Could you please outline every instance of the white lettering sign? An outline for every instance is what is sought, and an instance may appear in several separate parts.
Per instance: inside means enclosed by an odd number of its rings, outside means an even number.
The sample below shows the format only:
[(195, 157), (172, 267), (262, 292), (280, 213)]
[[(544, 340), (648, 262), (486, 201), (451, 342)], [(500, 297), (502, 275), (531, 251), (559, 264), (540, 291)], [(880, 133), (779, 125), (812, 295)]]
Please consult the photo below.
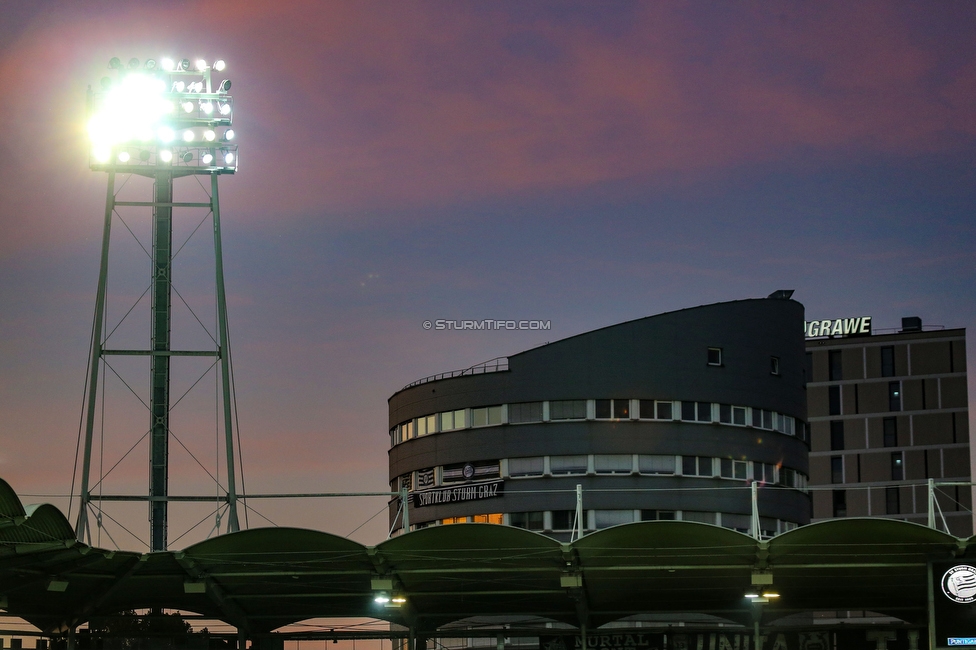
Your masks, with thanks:
[(851, 318), (844, 318), (831, 320), (809, 321), (804, 321), (804, 338), (850, 336), (863, 336), (871, 334), (871, 316), (866, 316)]

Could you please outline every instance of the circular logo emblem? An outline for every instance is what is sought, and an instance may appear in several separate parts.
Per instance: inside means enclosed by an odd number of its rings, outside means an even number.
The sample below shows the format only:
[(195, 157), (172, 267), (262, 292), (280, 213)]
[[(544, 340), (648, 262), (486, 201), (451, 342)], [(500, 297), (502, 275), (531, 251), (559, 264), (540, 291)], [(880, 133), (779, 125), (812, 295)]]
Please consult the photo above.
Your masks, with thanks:
[(464, 465), (462, 472), (463, 477), (467, 480), (469, 480), (473, 478), (475, 474), (475, 470), (471, 462)]
[(948, 570), (943, 576), (941, 582), (942, 589), (946, 596), (955, 602), (964, 604), (976, 601), (976, 568), (968, 565), (958, 565)]

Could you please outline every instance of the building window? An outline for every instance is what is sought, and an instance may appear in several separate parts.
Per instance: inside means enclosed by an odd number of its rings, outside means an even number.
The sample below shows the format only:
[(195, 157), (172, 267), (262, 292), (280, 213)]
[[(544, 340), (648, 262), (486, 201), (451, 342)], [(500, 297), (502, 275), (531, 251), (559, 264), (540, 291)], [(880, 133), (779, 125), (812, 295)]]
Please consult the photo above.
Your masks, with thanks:
[(841, 420), (830, 421), (830, 449), (833, 451), (839, 451), (844, 449), (844, 422)]
[(720, 460), (720, 475), (724, 478), (736, 479), (743, 480), (747, 480), (747, 461), (724, 458)]
[(682, 520), (711, 524), (716, 524), (716, 513), (712, 512), (690, 511), (682, 511)]
[(664, 520), (671, 521), (676, 519), (676, 515), (675, 511), (648, 509), (641, 509), (641, 521), (655, 521)]
[(733, 406), (732, 411), (732, 420), (733, 424), (742, 426), (746, 426), (746, 408), (738, 406)]
[(732, 406), (728, 404), (719, 404), (719, 421), (722, 423), (730, 424), (732, 419)]
[(493, 513), (489, 514), (473, 515), (470, 520), (474, 523), (486, 523), (499, 525), (503, 523), (503, 513)]
[(798, 480), (797, 481), (798, 474), (795, 470), (784, 467), (780, 469), (778, 484), (785, 487), (799, 487)]
[(753, 408), (752, 411), (752, 425), (757, 428), (773, 429), (773, 412), (768, 410)]
[(886, 447), (897, 447), (897, 420), (893, 417), (888, 417), (883, 419), (883, 445)]
[(633, 470), (633, 460), (632, 455), (612, 454), (596, 454), (594, 457), (594, 469), (597, 474), (630, 474)]
[(904, 471), (903, 452), (893, 452), (891, 455), (891, 475), (892, 479), (897, 481), (904, 480)]
[(751, 515), (730, 513), (721, 513), (721, 524), (724, 528), (728, 528), (739, 532), (748, 534), (751, 529), (752, 520)]
[(576, 514), (575, 510), (556, 510), (552, 512), (552, 530), (557, 531), (569, 531), (573, 529), (575, 524), (575, 518)]
[(834, 456), (830, 458), (831, 472), (831, 483), (844, 483), (843, 468), (843, 456)]
[(460, 516), (458, 517), (452, 517), (443, 519), (439, 522), (443, 525), (447, 525), (465, 523), (469, 522), (467, 516)]
[(461, 409), (459, 410), (451, 411), (440, 413), (440, 432), (466, 428), (465, 415), (465, 411)]
[(713, 477), (712, 457), (686, 456), (682, 457), (682, 474), (685, 476), (700, 476)]
[(598, 419), (629, 419), (630, 415), (630, 399), (604, 399), (602, 400), (595, 400), (595, 417)]
[(808, 351), (805, 355), (804, 378), (804, 383), (813, 381), (813, 353)]
[(417, 423), (417, 435), (420, 436), (436, 433), (436, 425), (437, 415), (429, 415), (429, 416), (418, 418)]
[(900, 492), (898, 487), (889, 487), (885, 489), (886, 509), (886, 514), (891, 515), (895, 515), (900, 514)]
[(711, 403), (705, 402), (699, 402), (681, 401), (681, 420), (688, 421), (711, 422)]
[(502, 406), (492, 406), (472, 409), (472, 426), (475, 427), (499, 425), (502, 423)]
[(894, 349), (892, 346), (887, 346), (880, 348), (881, 358), (881, 377), (891, 377), (896, 376), (895, 368)]
[(707, 364), (710, 366), (722, 366), (722, 348), (716, 347), (709, 347), (707, 350)]
[(846, 490), (833, 490), (833, 517), (847, 517), (846, 496)]
[(543, 402), (531, 402), (525, 403), (509, 404), (509, 423), (513, 424), (535, 422), (541, 422), (543, 419)]
[(901, 411), (900, 382), (894, 381), (896, 382), (889, 382), (889, 411)]
[(779, 357), (773, 356), (770, 359), (770, 371), (772, 375), (779, 376), (780, 374), (780, 361)]
[(544, 529), (543, 518), (543, 512), (539, 511), (531, 512), (514, 512), (509, 514), (509, 522), (511, 526), (536, 531), (541, 531)]
[(765, 463), (753, 462), (753, 468), (754, 480), (761, 483), (771, 484), (775, 484), (775, 465)]
[(513, 458), (508, 460), (508, 472), (510, 477), (541, 476), (544, 472), (544, 457), (526, 457), (524, 458)]
[(634, 510), (594, 510), (594, 525), (596, 529), (601, 529), (623, 524), (634, 522)]
[(662, 474), (673, 475), (675, 472), (675, 457), (672, 455), (640, 455), (638, 459), (639, 472), (642, 474)]
[(630, 399), (613, 399), (613, 417), (619, 419), (628, 419), (630, 416)]
[(587, 470), (588, 458), (586, 455), (576, 455), (572, 456), (552, 456), (550, 459), (550, 472), (554, 475), (579, 475), (586, 474)]
[(838, 381), (842, 380), (842, 359), (840, 350), (830, 350), (828, 354), (829, 373), (828, 377), (829, 381)]
[(656, 413), (656, 419), (673, 420), (673, 403), (669, 401), (658, 401), (655, 403)]
[(828, 388), (829, 410), (829, 415), (841, 415), (841, 391), (840, 386), (831, 386)]
[(558, 401), (550, 401), (549, 406), (549, 416), (550, 420), (586, 419), (586, 400), (560, 400)]
[(610, 419), (612, 414), (612, 407), (610, 399), (597, 399), (595, 402), (595, 419)]
[(442, 481), (444, 484), (451, 483), (498, 478), (500, 475), (498, 461), (480, 461), (472, 463), (457, 463), (443, 466), (442, 475)]

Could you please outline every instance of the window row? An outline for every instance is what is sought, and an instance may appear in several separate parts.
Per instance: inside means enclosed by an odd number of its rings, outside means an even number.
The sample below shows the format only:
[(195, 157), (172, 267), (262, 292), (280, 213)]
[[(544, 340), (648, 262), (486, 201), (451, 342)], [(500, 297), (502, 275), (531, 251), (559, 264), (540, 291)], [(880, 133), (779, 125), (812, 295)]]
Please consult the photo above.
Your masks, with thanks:
[[(845, 420), (834, 420), (829, 422), (830, 432), (830, 447), (831, 451), (843, 451), (845, 448)], [(898, 447), (898, 434), (897, 419), (894, 417), (886, 417), (882, 419), (882, 441), (884, 447)]]
[(525, 478), (551, 476), (618, 475), (661, 475), (749, 480), (804, 490), (807, 486), (807, 476), (797, 470), (768, 463), (738, 459), (695, 456), (633, 454), (593, 454), (587, 455), (539, 456), (455, 464), (419, 470), (402, 475), (391, 484), (392, 491), (423, 489), (472, 480), (488, 480), (496, 478)]
[(509, 404), (448, 411), (421, 417), (402, 423), (390, 430), (391, 446), (424, 435), (463, 429), (512, 424), (581, 420), (635, 420), (680, 421), (723, 424), (772, 430), (792, 436), (804, 436), (803, 424), (791, 416), (765, 409), (708, 402), (616, 398), (606, 399), (555, 400)]
[[(845, 409), (842, 403), (842, 393), (841, 386), (838, 385), (828, 386), (828, 415), (842, 415)], [(902, 411), (901, 385), (900, 381), (888, 382), (887, 396), (888, 400), (888, 411)], [(858, 403), (858, 385), (853, 385), (853, 404), (848, 404), (846, 409), (848, 413), (859, 413), (860, 409)], [(923, 394), (923, 409), (924, 407), (924, 383), (922, 386)]]
[[(593, 509), (583, 511), (584, 532), (598, 530), (624, 524), (645, 521), (664, 521), (668, 520), (689, 521), (717, 525), (748, 534), (751, 530), (751, 516), (746, 514), (680, 510), (632, 509), (619, 509), (613, 510)], [(576, 510), (547, 510), (522, 512), (500, 513), (454, 517), (419, 524), (411, 526), (412, 530), (431, 526), (467, 523), (483, 523), (502, 524), (539, 532), (570, 532), (575, 528)], [(797, 523), (767, 517), (759, 517), (760, 536), (767, 538), (797, 528)]]

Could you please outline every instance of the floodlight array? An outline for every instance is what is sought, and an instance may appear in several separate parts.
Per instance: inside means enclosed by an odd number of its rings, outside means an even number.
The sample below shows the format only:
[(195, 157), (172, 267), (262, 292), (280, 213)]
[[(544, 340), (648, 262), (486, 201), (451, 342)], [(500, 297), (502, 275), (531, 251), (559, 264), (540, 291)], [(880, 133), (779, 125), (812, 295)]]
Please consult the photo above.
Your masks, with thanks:
[(91, 142), (90, 166), (93, 170), (150, 173), (150, 167), (172, 166), (184, 173), (234, 173), (239, 165), (233, 122), (234, 100), (228, 93), (232, 83), (227, 78), (214, 85), (211, 72), (225, 70), (224, 60), (215, 61), (163, 58), (158, 62), (151, 58), (141, 64), (135, 57), (124, 66), (120, 58), (112, 57), (108, 67), (115, 72), (115, 78), (106, 77), (101, 80), (102, 91), (92, 94), (88, 129)]

